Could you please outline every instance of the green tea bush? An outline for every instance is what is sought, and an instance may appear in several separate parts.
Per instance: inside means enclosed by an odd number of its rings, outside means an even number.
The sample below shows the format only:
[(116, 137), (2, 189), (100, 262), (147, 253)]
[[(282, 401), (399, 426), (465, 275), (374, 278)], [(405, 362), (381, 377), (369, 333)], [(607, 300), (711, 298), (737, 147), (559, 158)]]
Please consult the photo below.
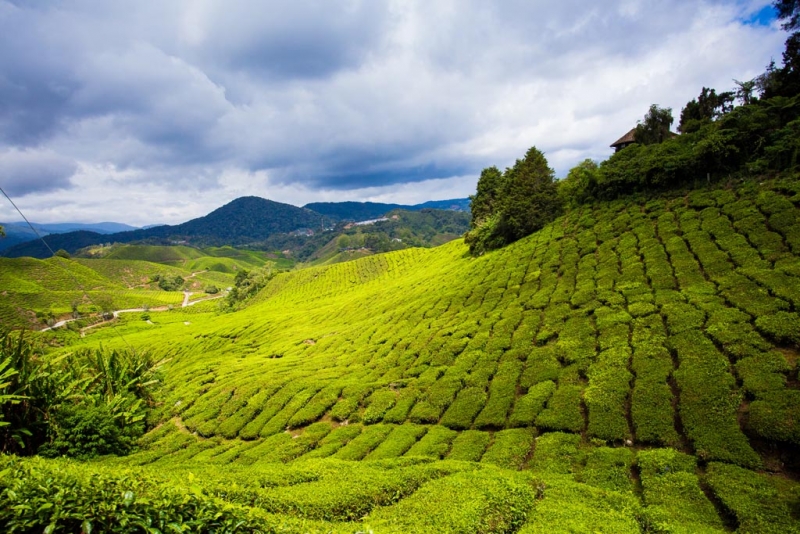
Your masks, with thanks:
[(741, 396), (735, 389), (735, 380), (729, 371), (729, 362), (700, 331), (688, 330), (669, 339), (676, 352), (681, 365), (674, 374), (680, 389), (680, 416), (689, 438), (693, 441), (698, 457), (711, 460), (723, 460), (747, 467), (758, 467), (761, 463), (760, 458), (751, 447), (747, 439), (739, 427), (737, 416)]
[(290, 428), (295, 428), (307, 425), (319, 419), (337, 402), (342, 388), (337, 385), (332, 385), (321, 390), (309, 400), (307, 404), (298, 410), (289, 420), (287, 426)]
[(331, 456), (359, 435), (362, 431), (361, 425), (343, 425), (335, 428), (317, 443), (316, 448), (304, 455), (303, 458), (325, 458)]
[(532, 448), (536, 429), (529, 428), (519, 429), (509, 429), (496, 432), (493, 437), (493, 441), (491, 445), (482, 457), (480, 462), (493, 464), (505, 468), (515, 470), (522, 469)]
[(629, 394), (630, 384), (633, 378), (627, 367), (631, 352), (627, 346), (621, 346), (614, 349), (610, 349), (602, 352), (599, 356), (597, 362), (588, 370), (589, 384), (584, 392), (583, 397), (588, 409), (588, 434), (606, 440), (624, 440), (630, 435), (625, 410), (625, 404)]
[(487, 397), (483, 388), (477, 387), (466, 387), (459, 392), (455, 400), (448, 408), (445, 412), (440, 423), (444, 426), (452, 429), (463, 430), (470, 428), (475, 417), (483, 408), (486, 402)]
[(361, 433), (350, 441), (333, 456), (342, 460), (361, 460), (382, 443), (395, 427), (394, 425), (387, 425), (380, 424), (366, 427)]
[(474, 473), (463, 472), (428, 482), (412, 495), (391, 508), (377, 509), (365, 519), (366, 527), (381, 532), (415, 533), (436, 532), (472, 532), (493, 533), (514, 532), (524, 523), (535, 502), (536, 493), (531, 484), (510, 477), (504, 473), (481, 471), (479, 479)]
[(446, 427), (445, 426), (431, 426), (427, 433), (406, 452), (404, 456), (420, 456), (431, 457), (437, 459), (443, 459), (447, 454), (453, 441), (459, 433)]
[(542, 411), (548, 401), (556, 390), (556, 384), (552, 381), (549, 380), (539, 383), (529, 388), (527, 394), (517, 399), (508, 422), (511, 427), (524, 427), (533, 426), (536, 418)]
[(779, 311), (772, 315), (763, 315), (756, 318), (756, 327), (763, 333), (779, 343), (787, 343), (800, 344), (800, 314), (787, 312)]
[(407, 419), (408, 415), (420, 394), (415, 388), (406, 388), (402, 389), (397, 399), (395, 406), (386, 412), (383, 418), (383, 423), (393, 423), (398, 424), (402, 423)]
[(312, 398), (316, 395), (321, 388), (320, 384), (303, 390), (297, 394), (277, 413), (263, 426), (259, 434), (263, 438), (265, 438), (289, 428), (292, 417)]
[(781, 389), (762, 393), (749, 406), (747, 428), (756, 434), (771, 440), (800, 444), (800, 391), (793, 389)]
[(536, 425), (540, 427), (555, 430), (566, 430), (574, 432), (579, 432), (583, 429), (584, 421), (581, 409), (581, 400), (582, 390), (581, 386), (573, 385), (563, 385), (558, 387), (547, 403), (547, 408), (540, 413), (536, 419)]
[(583, 452), (579, 449), (581, 440), (580, 435), (558, 432), (544, 433), (535, 439), (535, 449), (531, 464), (531, 469), (538, 473), (543, 472), (561, 474), (572, 474), (583, 461)]
[(742, 389), (746, 392), (757, 397), (766, 392), (782, 390), (786, 383), (786, 377), (784, 373), (790, 371), (790, 367), (784, 356), (776, 351), (759, 353), (755, 356), (739, 360), (736, 365), (737, 374), (742, 380)]
[(631, 468), (634, 458), (634, 454), (630, 449), (622, 448), (597, 447), (591, 449), (586, 455), (586, 466), (581, 470), (578, 480), (587, 484), (612, 491), (627, 492), (632, 492), (634, 488), (631, 478)]
[(712, 503), (707, 498), (700, 487), (698, 477), (694, 473), (695, 458), (670, 449), (658, 449), (650, 451), (640, 451), (637, 456), (637, 462), (640, 468), (644, 502), (646, 506), (644, 513), (646, 527), (656, 531), (670, 528), (670, 524), (677, 523), (688, 531), (703, 532), (724, 532), (724, 526)]
[(799, 533), (800, 527), (796, 519), (792, 517), (791, 509), (786, 499), (782, 497), (768, 476), (727, 464), (713, 462), (708, 465), (706, 481), (725, 507), (735, 515), (738, 523), (738, 532), (747, 533)]
[(488, 432), (484, 432), (475, 430), (468, 430), (458, 434), (454, 440), (447, 459), (451, 460), (455, 460), (476, 462), (480, 460), (491, 440), (491, 436)]
[(642, 532), (642, 526), (639, 521), (642, 514), (642, 508), (637, 498), (632, 495), (593, 487), (585, 484), (580, 484), (562, 476), (555, 477), (542, 474), (538, 486), (544, 488), (543, 496), (529, 514), (527, 523), (519, 530), (519, 534), (546, 534), (554, 532), (611, 532), (623, 534), (634, 534)]
[(0, 479), (0, 523), (10, 532), (42, 531), (47, 532), (141, 532), (145, 530), (165, 532), (178, 526), (183, 531), (273, 532), (275, 527), (265, 514), (255, 513), (244, 507), (224, 502), (208, 495), (195, 485), (178, 485), (126, 470), (106, 470), (68, 462), (43, 461), (36, 459), (23, 460), (3, 455), (0, 460), (3, 475)]
[(556, 355), (556, 348), (552, 345), (541, 347), (533, 347), (527, 359), (525, 368), (520, 379), (520, 386), (527, 389), (539, 382), (557, 380), (561, 366)]
[(298, 383), (294, 383), (285, 385), (276, 393), (268, 398), (258, 414), (239, 431), (239, 437), (243, 439), (256, 439), (260, 434), (262, 429), (275, 415), (279, 413), (288, 402), (302, 389), (302, 385)]
[(522, 361), (512, 360), (500, 364), (489, 388), (489, 398), (486, 405), (475, 420), (476, 429), (492, 427), (496, 428), (504, 426), (509, 411), (515, 400), (517, 381), (522, 368)]
[(428, 431), (427, 427), (410, 424), (396, 426), (381, 444), (366, 456), (365, 460), (376, 460), (400, 457), (407, 451)]

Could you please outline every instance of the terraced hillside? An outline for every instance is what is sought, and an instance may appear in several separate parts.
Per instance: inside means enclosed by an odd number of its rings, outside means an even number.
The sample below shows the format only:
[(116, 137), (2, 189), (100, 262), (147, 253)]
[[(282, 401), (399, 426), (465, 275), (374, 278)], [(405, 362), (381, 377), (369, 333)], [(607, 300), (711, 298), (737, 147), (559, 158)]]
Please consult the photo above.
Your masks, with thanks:
[(91, 470), (127, 468), (177, 483), (190, 473), (203, 473), (202, 491), (254, 513), (268, 513), (267, 523), (297, 530), (429, 531), (488, 532), (595, 531), (624, 532), (800, 532), (798, 346), (800, 338), (800, 182), (787, 182), (698, 191), (647, 200), (628, 199), (586, 206), (573, 211), (528, 238), (479, 258), (470, 258), (460, 241), (429, 250), (408, 250), (277, 276), (246, 311), (220, 316), (194, 316), (191, 325), (171, 324), (154, 331), (127, 334), (127, 341), (171, 358), (160, 407), (151, 417), (156, 428), (144, 438), (144, 450), (127, 458), (105, 460)]

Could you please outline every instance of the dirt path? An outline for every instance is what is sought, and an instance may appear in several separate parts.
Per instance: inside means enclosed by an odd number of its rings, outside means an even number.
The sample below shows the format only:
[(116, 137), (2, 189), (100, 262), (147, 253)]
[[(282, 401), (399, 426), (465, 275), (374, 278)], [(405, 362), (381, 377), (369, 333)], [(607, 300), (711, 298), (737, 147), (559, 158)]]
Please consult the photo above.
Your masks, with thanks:
[[(133, 313), (156, 312), (169, 311), (170, 306), (158, 306), (160, 307), (142, 308), (144, 307), (118, 310), (112, 312), (113, 319), (117, 319), (121, 313)], [(188, 291), (183, 291), (184, 297), (181, 307), (183, 308), (194, 305), (198, 303), (216, 299), (223, 298), (225, 294), (216, 295), (203, 298), (190, 302), (189, 299), (193, 293)], [(79, 320), (80, 319), (65, 319), (57, 322), (51, 326), (42, 329), (40, 332), (50, 331), (63, 326), (71, 322)], [(81, 337), (84, 337), (84, 332), (98, 326), (106, 324), (109, 320), (106, 320), (87, 326), (81, 329)]]

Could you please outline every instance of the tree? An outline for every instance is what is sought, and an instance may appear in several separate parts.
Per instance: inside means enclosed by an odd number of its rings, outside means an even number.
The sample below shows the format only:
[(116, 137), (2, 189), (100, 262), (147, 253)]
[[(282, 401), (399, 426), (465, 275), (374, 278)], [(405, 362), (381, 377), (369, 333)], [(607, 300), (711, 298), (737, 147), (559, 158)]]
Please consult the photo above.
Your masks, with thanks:
[(748, 105), (754, 102), (755, 98), (753, 94), (757, 87), (756, 80), (742, 81), (736, 80), (732, 80), (737, 84), (738, 88), (735, 92), (737, 97), (743, 105)]
[(800, 0), (775, 0), (773, 5), (777, 12), (778, 19), (783, 21), (782, 28), (787, 31), (793, 31), (800, 30)]
[(785, 49), (782, 55), (783, 59), (783, 67), (772, 72), (769, 86), (764, 97), (781, 96), (792, 97), (800, 93), (800, 0), (775, 0), (773, 5), (777, 12), (778, 19), (782, 21), (782, 29), (791, 32), (785, 43)]
[(484, 169), (481, 173), (477, 186), (476, 194), (470, 197), (471, 201), (470, 205), (472, 217), (472, 228), (475, 228), (480, 222), (484, 221), (496, 212), (503, 184), (503, 176), (496, 166), (492, 166)]
[(639, 122), (635, 129), (634, 138), (636, 142), (643, 145), (658, 144), (663, 142), (671, 137), (670, 127), (674, 121), (671, 108), (662, 108), (653, 103), (644, 118), (644, 120)]
[(473, 210), (470, 232), (465, 235), (465, 241), (470, 247), (470, 252), (474, 255), (480, 255), (489, 250), (498, 248), (533, 233), (555, 218), (561, 212), (561, 203), (557, 193), (557, 187), (553, 179), (554, 171), (549, 168), (542, 152), (532, 146), (522, 160), (517, 160), (514, 166), (508, 169), (501, 175), (495, 166), (482, 171), (477, 190), (472, 202)]
[(349, 236), (342, 234), (337, 240), (337, 246), (339, 250), (346, 250), (350, 248), (351, 244), (351, 240)]
[(0, 225), (0, 238), (5, 237), (6, 235), (3, 226)]
[(57, 250), (54, 255), (61, 258), (66, 259), (71, 259), (71, 256), (66, 250), (62, 249)]
[(703, 87), (699, 96), (686, 104), (681, 113), (678, 129), (681, 133), (690, 133), (699, 130), (702, 125), (708, 122), (712, 121), (729, 112), (733, 109), (734, 92), (724, 92), (719, 94), (713, 89)]
[(501, 201), (501, 210), (498, 229), (509, 244), (540, 229), (560, 213), (561, 207), (557, 194), (557, 187), (554, 181), (554, 172), (548, 165), (543, 153), (533, 146), (526, 154), (524, 159), (516, 161), (515, 165), (507, 171)]
[(566, 178), (558, 182), (558, 194), (563, 206), (575, 206), (588, 201), (594, 196), (596, 187), (597, 187), (599, 166), (596, 162), (590, 159), (586, 159), (570, 170)]

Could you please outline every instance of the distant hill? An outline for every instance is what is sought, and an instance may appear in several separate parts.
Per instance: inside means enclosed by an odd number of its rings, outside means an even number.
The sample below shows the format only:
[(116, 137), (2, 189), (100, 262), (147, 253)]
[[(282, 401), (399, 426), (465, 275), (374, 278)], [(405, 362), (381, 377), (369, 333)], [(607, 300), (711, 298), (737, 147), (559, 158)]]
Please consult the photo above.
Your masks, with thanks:
[[(186, 244), (198, 246), (240, 245), (263, 240), (274, 234), (290, 232), (302, 228), (315, 228), (322, 225), (324, 219), (321, 215), (310, 210), (257, 197), (241, 197), (217, 209), (205, 216), (174, 226), (167, 225), (110, 234), (102, 234), (82, 231), (48, 235), (45, 239), (53, 250), (64, 249), (71, 253), (84, 247), (106, 242), (126, 243), (136, 241), (172, 244)], [(30, 256), (37, 258), (49, 257), (49, 252), (41, 242), (32, 241), (8, 248), (2, 255), (10, 257)]]
[[(90, 224), (65, 222), (67, 223), (60, 223), (51, 224), (31, 223), (40, 236), (52, 234), (64, 233), (82, 230), (90, 231), (101, 234), (107, 234), (126, 231), (135, 230), (135, 227), (121, 223), (109, 222), (94, 223)], [(7, 235), (5, 239), (0, 239), (0, 250), (4, 250), (19, 244), (38, 238), (37, 234), (25, 223), (12, 223), (2, 222), (0, 225), (4, 227)]]
[(458, 211), (469, 211), (470, 199), (458, 199), (431, 201), (415, 205), (405, 205), (385, 203), (363, 202), (330, 202), (310, 203), (303, 207), (327, 216), (343, 220), (360, 221), (380, 217), (393, 210), (400, 209), (411, 211), (417, 211), (428, 208)]
[(37, 229), (41, 229), (49, 233), (64, 233), (73, 231), (84, 230), (91, 231), (102, 234), (108, 234), (135, 230), (139, 228), (125, 224), (113, 222), (89, 223), (74, 223), (68, 222), (66, 223), (44, 224), (32, 223)]

